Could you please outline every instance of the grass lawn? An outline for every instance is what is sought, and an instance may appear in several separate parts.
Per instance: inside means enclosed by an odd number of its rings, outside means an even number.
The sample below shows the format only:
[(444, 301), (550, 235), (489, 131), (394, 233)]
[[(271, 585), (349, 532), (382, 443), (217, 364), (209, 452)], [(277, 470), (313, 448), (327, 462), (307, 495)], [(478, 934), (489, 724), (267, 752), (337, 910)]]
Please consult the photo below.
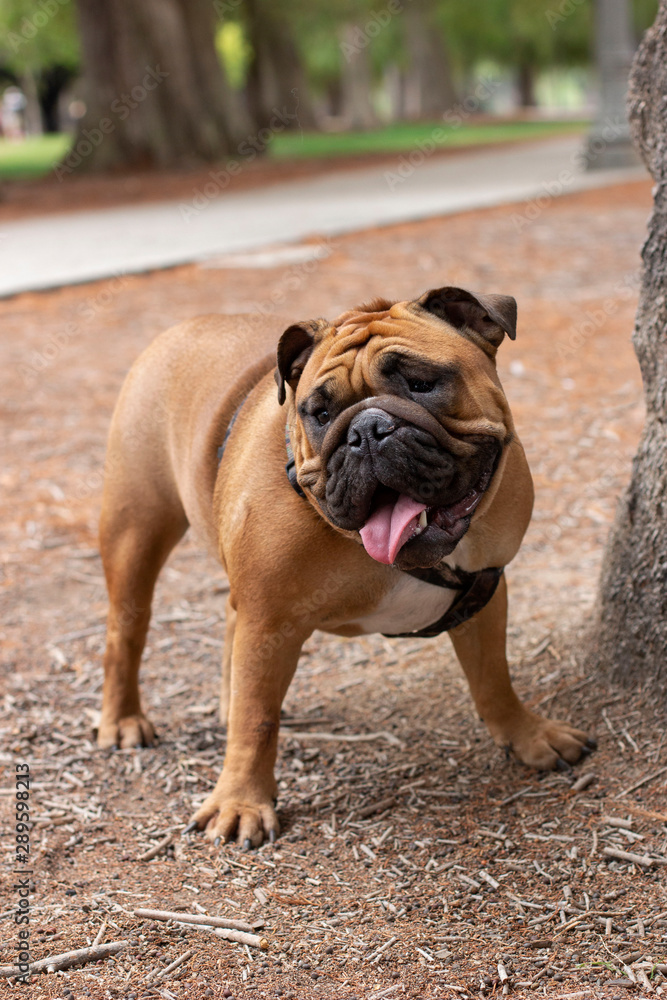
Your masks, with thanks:
[(22, 141), (0, 139), (0, 179), (32, 178), (41, 176), (51, 170), (68, 151), (71, 136), (62, 134), (50, 134), (48, 135), (32, 137)]
[[(587, 121), (503, 121), (475, 124), (462, 124), (456, 127), (443, 122), (413, 122), (397, 123), (370, 131), (341, 133), (295, 132), (276, 134), (269, 145), (269, 157), (275, 159), (330, 158), (345, 156), (407, 151), (434, 140), (433, 132), (440, 128), (444, 134), (435, 140), (438, 146), (447, 147), (497, 143), (525, 138), (538, 138), (586, 128)], [(59, 134), (28, 138), (21, 142), (0, 139), (0, 179), (36, 178), (49, 172), (67, 152), (71, 139), (69, 135)]]
[[(442, 122), (403, 122), (364, 132), (331, 133), (309, 132), (301, 134), (297, 131), (277, 134), (272, 141), (269, 150), (270, 156), (277, 159), (309, 157), (330, 157), (408, 151), (432, 140), (442, 147), (474, 145), (543, 137), (579, 130), (584, 131), (590, 123), (584, 121), (510, 121), (463, 123), (457, 126)], [(445, 133), (436, 140), (433, 134), (439, 128)]]

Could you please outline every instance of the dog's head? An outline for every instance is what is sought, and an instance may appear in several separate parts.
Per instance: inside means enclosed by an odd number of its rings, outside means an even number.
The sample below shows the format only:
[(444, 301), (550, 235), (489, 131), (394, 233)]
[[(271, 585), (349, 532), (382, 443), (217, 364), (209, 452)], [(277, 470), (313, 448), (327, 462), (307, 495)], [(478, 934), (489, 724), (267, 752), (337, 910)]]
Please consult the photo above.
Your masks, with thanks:
[(276, 377), (281, 404), (290, 396), (289, 426), (298, 482), (319, 511), (337, 529), (359, 538), (372, 558), (405, 569), (435, 566), (451, 552), (466, 532), (477, 509), (486, 507), (503, 453), (513, 434), (511, 414), (496, 373), (495, 354), (505, 334), (516, 337), (516, 301), (508, 296), (475, 294), (459, 288), (446, 287), (428, 292), (416, 301), (393, 303), (379, 301), (344, 314), (333, 324), (321, 319), (292, 325), (283, 333), (278, 346)]

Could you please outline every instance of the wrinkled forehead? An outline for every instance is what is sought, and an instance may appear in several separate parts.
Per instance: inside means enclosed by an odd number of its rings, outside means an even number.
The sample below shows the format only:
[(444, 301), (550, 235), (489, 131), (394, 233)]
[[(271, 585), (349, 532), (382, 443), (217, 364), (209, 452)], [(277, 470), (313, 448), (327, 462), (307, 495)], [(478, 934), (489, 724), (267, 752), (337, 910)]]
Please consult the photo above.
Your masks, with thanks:
[(339, 385), (347, 383), (353, 392), (362, 392), (377, 373), (380, 356), (390, 353), (400, 354), (448, 366), (455, 362), (462, 367), (483, 365), (486, 359), (483, 353), (472, 343), (441, 319), (432, 316), (414, 302), (398, 302), (385, 309), (371, 312), (356, 310), (341, 314), (314, 352), (309, 364), (317, 374), (310, 390), (334, 378)]

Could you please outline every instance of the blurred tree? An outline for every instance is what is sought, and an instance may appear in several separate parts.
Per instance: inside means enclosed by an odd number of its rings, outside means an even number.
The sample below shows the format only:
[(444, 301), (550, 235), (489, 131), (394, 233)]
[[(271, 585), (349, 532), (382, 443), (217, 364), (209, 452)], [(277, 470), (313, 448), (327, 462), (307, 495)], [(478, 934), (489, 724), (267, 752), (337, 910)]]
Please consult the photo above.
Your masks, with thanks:
[(71, 5), (54, 0), (36, 6), (28, 5), (22, 0), (4, 0), (0, 6), (0, 65), (5, 75), (19, 85), (28, 99), (28, 115), (34, 131), (57, 131), (60, 127), (57, 113), (58, 101), (63, 90), (77, 75), (79, 64), (79, 48), (75, 21)]
[(215, 46), (215, 12), (211, 0), (77, 0), (87, 108), (74, 147), (87, 169), (109, 169), (123, 167), (170, 167), (217, 160), (235, 151), (249, 124), (236, 95), (227, 83)]
[(436, 19), (436, 7), (432, 0), (412, 0), (405, 7), (403, 16), (405, 28), (406, 45), (409, 56), (409, 65), (407, 76), (406, 110), (409, 117), (422, 118), (437, 118), (456, 103), (456, 91), (452, 76), (449, 57), (443, 33)]
[(373, 83), (372, 64), (370, 58), (370, 46), (371, 38), (364, 23), (349, 21), (342, 25), (339, 31), (340, 47), (343, 58), (341, 69), (341, 114), (347, 127), (351, 129), (368, 129), (377, 124), (375, 112), (372, 101)]
[(514, 70), (519, 102), (524, 108), (535, 105), (535, 81), (538, 71), (553, 65), (580, 65), (590, 61), (590, 46), (592, 29), (591, 0), (554, 0), (553, 6), (547, 6), (543, 0), (476, 0), (475, 4), (463, 5), (450, 0), (440, 0), (438, 7), (440, 19), (461, 72), (465, 73), (481, 61), (492, 61)]
[(667, 0), (661, 0), (655, 24), (646, 34), (634, 60), (629, 87), (629, 115), (633, 139), (654, 181), (654, 205), (642, 251), (643, 275), (633, 340), (642, 373), (646, 406), (645, 426), (632, 469), (631, 481), (619, 505), (607, 545), (601, 575), (593, 646), (589, 662), (615, 678), (637, 686), (654, 686), (662, 693), (667, 691), (665, 652), (667, 648), (667, 115)]
[(254, 122), (258, 128), (266, 127), (278, 111), (286, 109), (297, 113), (295, 117), (287, 120), (295, 127), (312, 128), (315, 124), (303, 65), (299, 51), (295, 43), (289, 9), (273, 0), (245, 0), (242, 6), (252, 55), (246, 82), (248, 107)]
[(632, 145), (625, 107), (628, 79), (636, 45), (631, 22), (632, 16), (630, 0), (595, 0), (595, 48), (599, 93), (596, 116), (587, 143), (587, 160), (589, 168), (629, 166), (638, 161)]

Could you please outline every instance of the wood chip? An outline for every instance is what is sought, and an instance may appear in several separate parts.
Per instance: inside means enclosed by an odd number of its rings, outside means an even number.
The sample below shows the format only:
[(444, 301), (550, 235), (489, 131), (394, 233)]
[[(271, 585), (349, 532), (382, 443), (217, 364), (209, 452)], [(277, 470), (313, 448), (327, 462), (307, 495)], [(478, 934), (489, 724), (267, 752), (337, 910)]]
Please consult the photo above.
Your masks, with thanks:
[(570, 789), (571, 792), (577, 793), (587, 788), (596, 780), (597, 776), (594, 772), (588, 772), (581, 775), (573, 784)]
[(138, 856), (136, 860), (140, 862), (149, 861), (168, 848), (174, 840), (173, 833), (170, 833), (158, 843), (143, 854)]
[(646, 776), (627, 788), (623, 790), (615, 796), (617, 800), (637, 790), (667, 772), (667, 766), (665, 766), (656, 771), (651, 774)]
[(483, 869), (479, 871), (478, 876), (490, 886), (494, 889), (498, 889), (500, 887), (500, 883), (487, 872)]
[(267, 939), (258, 935), (228, 928), (210, 927), (211, 931), (218, 937), (262, 950), (268, 950), (269, 943)]
[(613, 847), (604, 847), (601, 853), (606, 857), (611, 859), (624, 861), (645, 867), (652, 867), (659, 862), (646, 855), (638, 855), (631, 852), (627, 852)]
[(384, 731), (367, 734), (348, 734), (325, 732), (313, 732), (295, 731), (289, 730), (285, 731), (281, 731), (280, 735), (305, 741), (312, 740), (347, 742), (353, 743), (360, 742), (371, 742), (379, 740), (384, 740), (391, 744), (399, 747), (405, 750), (405, 743), (397, 738), (393, 733)]
[(602, 822), (609, 826), (625, 830), (631, 830), (633, 825), (633, 820), (620, 818), (607, 815), (603, 815), (601, 818)]
[(194, 953), (192, 950), (189, 950), (171, 963), (164, 969), (150, 973), (144, 980), (144, 983), (164, 978), (183, 965), (193, 957)]
[(354, 818), (359, 819), (364, 819), (381, 812), (383, 812), (392, 807), (396, 804), (396, 800), (394, 796), (390, 796), (370, 804), (355, 812)]

